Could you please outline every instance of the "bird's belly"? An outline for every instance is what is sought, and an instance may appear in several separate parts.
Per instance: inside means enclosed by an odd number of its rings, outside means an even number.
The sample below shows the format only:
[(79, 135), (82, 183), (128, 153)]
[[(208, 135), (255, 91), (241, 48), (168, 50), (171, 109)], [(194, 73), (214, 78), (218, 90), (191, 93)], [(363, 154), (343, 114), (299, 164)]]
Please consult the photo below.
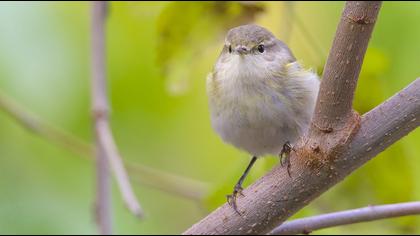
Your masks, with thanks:
[(234, 108), (221, 110), (212, 113), (212, 126), (225, 142), (229, 143), (256, 156), (260, 156), (268, 154), (276, 155), (280, 153), (284, 143), (287, 141), (293, 143), (299, 135), (300, 129), (290, 113), (285, 110), (280, 108), (267, 107), (262, 104), (259, 106), (249, 106), (237, 104)]

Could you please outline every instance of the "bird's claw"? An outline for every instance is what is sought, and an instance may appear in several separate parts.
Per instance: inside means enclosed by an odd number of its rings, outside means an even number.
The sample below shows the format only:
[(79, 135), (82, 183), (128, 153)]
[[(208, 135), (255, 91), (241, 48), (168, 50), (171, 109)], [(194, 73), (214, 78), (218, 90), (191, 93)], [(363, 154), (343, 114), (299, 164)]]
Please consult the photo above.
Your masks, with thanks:
[(227, 200), (228, 204), (235, 210), (236, 214), (237, 212), (240, 216), (241, 214), (242, 213), (238, 210), (236, 200), (237, 200), (237, 196), (239, 195), (243, 197), (245, 195), (242, 193), (243, 189), (241, 186), (237, 185), (236, 185), (232, 194), (228, 195), (227, 196)]
[(290, 158), (290, 154), (293, 149), (294, 151), (294, 149), (289, 142), (286, 142), (283, 146), (283, 147), (279, 155), (280, 159), (280, 164), (283, 168), (285, 164), (286, 166), (289, 177), (291, 177), (290, 169), (291, 167)]

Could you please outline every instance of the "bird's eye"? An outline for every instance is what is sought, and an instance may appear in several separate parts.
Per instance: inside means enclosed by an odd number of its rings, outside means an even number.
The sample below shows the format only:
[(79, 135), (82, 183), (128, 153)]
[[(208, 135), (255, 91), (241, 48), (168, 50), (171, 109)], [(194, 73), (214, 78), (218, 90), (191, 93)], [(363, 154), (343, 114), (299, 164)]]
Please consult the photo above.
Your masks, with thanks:
[(266, 50), (265, 49), (264, 45), (260, 44), (262, 45), (258, 45), (257, 50), (261, 53), (262, 53)]
[(231, 52), (232, 54), (232, 48), (230, 44), (228, 48), (230, 54)]

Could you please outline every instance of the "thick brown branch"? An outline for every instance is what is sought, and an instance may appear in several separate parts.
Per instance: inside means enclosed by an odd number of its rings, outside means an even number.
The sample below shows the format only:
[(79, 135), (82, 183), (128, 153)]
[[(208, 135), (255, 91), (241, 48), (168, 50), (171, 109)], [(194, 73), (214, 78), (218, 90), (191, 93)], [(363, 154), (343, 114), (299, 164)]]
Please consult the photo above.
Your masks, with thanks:
[(406, 88), (362, 117), (360, 129), (349, 144), (349, 148), (340, 156), (327, 162), (314, 159), (308, 159), (306, 155), (300, 152), (292, 153), (291, 159), (292, 163), (292, 178), (288, 177), (287, 170), (278, 166), (251, 186), (244, 190), (245, 197), (237, 199), (239, 207), (243, 212), (242, 217), (235, 213), (229, 205), (225, 204), (186, 231), (184, 234), (256, 234), (267, 233), (325, 191), (340, 181), (354, 170), (407, 134), (420, 125), (420, 78)]
[[(238, 204), (243, 213), (240, 217), (226, 204), (221, 207), (185, 232), (185, 234), (259, 234), (268, 232), (331, 187), (340, 181), (355, 169), (386, 148), (419, 125), (419, 113), (420, 106), (418, 89), (420, 85), (418, 79), (402, 92), (369, 113), (360, 122), (360, 117), (353, 112), (351, 104), (361, 64), (380, 5), (378, 2), (352, 2), (346, 4), (330, 54), (317, 103), (316, 113), (309, 134), (303, 137), (296, 146), (296, 151), (291, 153), (292, 167), (292, 175), (290, 179), (284, 169), (278, 166), (266, 175), (244, 191), (245, 197), (238, 200)], [(409, 98), (411, 103), (406, 106), (390, 106), (387, 104), (406, 104)]]
[(404, 203), (392, 204), (376, 206), (370, 206), (362, 208), (331, 213), (310, 217), (290, 221), (286, 222), (275, 229), (269, 235), (279, 235), (302, 234), (306, 234), (316, 230), (338, 226), (384, 219), (389, 218), (420, 214), (420, 202), (408, 202)]
[(303, 154), (310, 157), (310, 159), (316, 159), (322, 162), (326, 162), (338, 156), (345, 150), (360, 126), (360, 117), (352, 108), (352, 104), (358, 78), (370, 37), (374, 27), (381, 4), (381, 2), (372, 2), (348, 1), (344, 8), (328, 58), (321, 83), (313, 118), (308, 134), (301, 144)]
[(348, 1), (341, 16), (341, 20), (337, 28), (336, 34), (326, 64), (321, 84), (311, 130), (326, 132), (330, 132), (341, 129), (347, 126), (349, 122), (353, 122), (353, 111), (352, 107), (353, 97), (361, 67), (368, 44), (381, 4), (381, 2), (358, 2)]

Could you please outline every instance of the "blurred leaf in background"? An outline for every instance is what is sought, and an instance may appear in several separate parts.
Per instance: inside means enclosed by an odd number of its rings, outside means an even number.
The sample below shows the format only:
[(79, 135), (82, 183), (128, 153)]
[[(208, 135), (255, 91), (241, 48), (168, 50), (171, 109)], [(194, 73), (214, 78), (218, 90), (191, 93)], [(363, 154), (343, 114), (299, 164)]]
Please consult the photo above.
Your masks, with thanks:
[(264, 11), (263, 3), (255, 2), (204, 2), (200, 3), (182, 2), (171, 2), (163, 9), (158, 20), (158, 40), (157, 61), (166, 79), (166, 87), (169, 93), (175, 95), (179, 95), (184, 93), (189, 89), (190, 85), (191, 75), (190, 71), (196, 69), (196, 64), (203, 59), (208, 47), (214, 44), (215, 39), (220, 39), (227, 30), (236, 25), (251, 23), (254, 19), (256, 15)]
[[(278, 37), (285, 40), (295, 55), (305, 66), (314, 68), (321, 74), (344, 3), (292, 2), (112, 2), (107, 23), (107, 60), (112, 128), (122, 156), (128, 161), (152, 167), (170, 175), (176, 175), (207, 183), (211, 187), (200, 201), (186, 197), (196, 193), (192, 183), (184, 197), (144, 185), (134, 185), (147, 216), (142, 222), (132, 216), (124, 207), (114, 186), (113, 206), (116, 234), (159, 234), (180, 233), (223, 202), (248, 162), (249, 156), (222, 142), (210, 127), (205, 86), (205, 80), (222, 48), (224, 36), (228, 29), (236, 25), (253, 22), (268, 28)], [(87, 141), (91, 140), (89, 80), (90, 76), (89, 44), (90, 12), (89, 3), (21, 3), (1, 2), (0, 10), (0, 89), (39, 117)], [(92, 214), (95, 186), (95, 178), (93, 165), (25, 130), (5, 113), (0, 112), (0, 233), (73, 234), (96, 233)], [(418, 64), (420, 57), (420, 30), (417, 26), (420, 21), (420, 3), (385, 2), (383, 6), (364, 61), (354, 103), (355, 110), (363, 114), (394, 94), (420, 75)], [(376, 204), (415, 200), (420, 198), (420, 161), (418, 157), (420, 134), (417, 129), (298, 213), (295, 217), (300, 217)], [(419, 234), (420, 217), (401, 218), (328, 229), (314, 233), (356, 234), (371, 233)], [(253, 182), (279, 161), (276, 157), (269, 157), (257, 162), (245, 184)]]

